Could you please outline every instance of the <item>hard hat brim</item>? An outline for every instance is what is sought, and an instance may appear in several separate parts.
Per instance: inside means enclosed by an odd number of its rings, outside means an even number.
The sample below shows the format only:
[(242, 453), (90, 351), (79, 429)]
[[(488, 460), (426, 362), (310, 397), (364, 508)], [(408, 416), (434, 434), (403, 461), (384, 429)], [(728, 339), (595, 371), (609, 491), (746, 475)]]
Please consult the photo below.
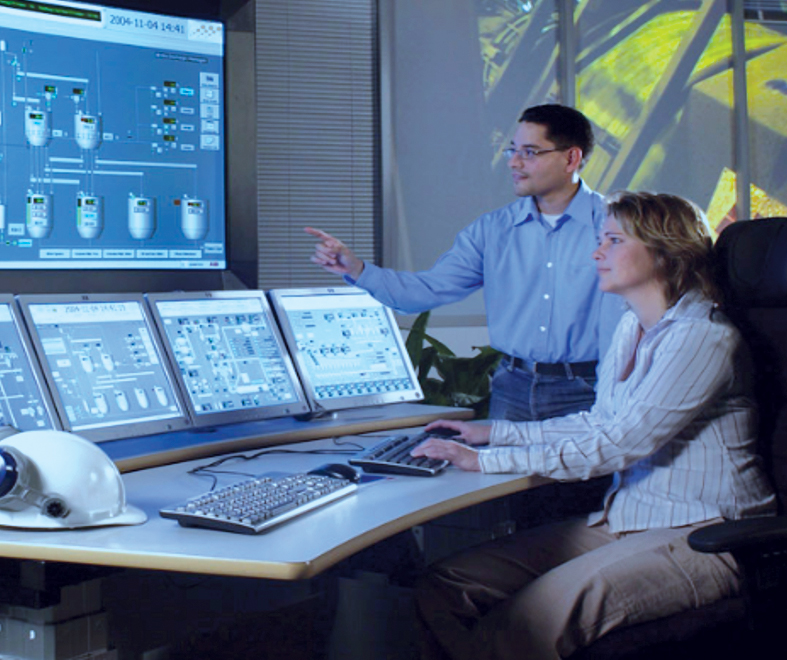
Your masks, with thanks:
[(118, 515), (111, 517), (106, 517), (93, 521), (86, 521), (82, 520), (69, 523), (68, 518), (52, 518), (33, 508), (29, 508), (19, 511), (10, 511), (0, 510), (0, 527), (5, 527), (23, 529), (38, 529), (47, 530), (70, 529), (111, 526), (118, 525), (137, 525), (146, 522), (148, 517), (144, 511), (132, 505), (126, 505), (125, 510)]

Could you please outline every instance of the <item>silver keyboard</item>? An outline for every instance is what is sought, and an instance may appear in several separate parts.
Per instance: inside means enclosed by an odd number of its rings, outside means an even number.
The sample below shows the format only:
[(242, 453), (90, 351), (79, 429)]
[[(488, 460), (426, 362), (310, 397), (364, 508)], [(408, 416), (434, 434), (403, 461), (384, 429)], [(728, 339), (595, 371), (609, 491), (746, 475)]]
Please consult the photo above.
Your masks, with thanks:
[(367, 472), (387, 473), (418, 476), (435, 476), (449, 465), (449, 461), (422, 457), (414, 457), (410, 455), (411, 450), (430, 437), (444, 437), (437, 434), (421, 433), (410, 435), (395, 435), (387, 438), (370, 448), (351, 458), (348, 462), (352, 465), (360, 467)]
[(357, 484), (345, 479), (301, 473), (292, 474), (270, 473), (209, 492), (176, 505), (160, 509), (161, 517), (177, 520), (182, 526), (196, 526), (241, 533), (255, 534), (350, 494), (358, 488)]

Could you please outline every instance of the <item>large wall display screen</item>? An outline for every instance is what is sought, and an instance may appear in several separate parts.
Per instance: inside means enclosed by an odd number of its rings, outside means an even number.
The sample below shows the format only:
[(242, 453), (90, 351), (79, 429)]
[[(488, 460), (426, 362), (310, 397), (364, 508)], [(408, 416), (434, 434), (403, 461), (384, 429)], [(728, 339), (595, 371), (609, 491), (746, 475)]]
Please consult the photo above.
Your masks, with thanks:
[(26, 0), (0, 0), (0, 269), (222, 269), (226, 268), (224, 198), (223, 24), (85, 4)]

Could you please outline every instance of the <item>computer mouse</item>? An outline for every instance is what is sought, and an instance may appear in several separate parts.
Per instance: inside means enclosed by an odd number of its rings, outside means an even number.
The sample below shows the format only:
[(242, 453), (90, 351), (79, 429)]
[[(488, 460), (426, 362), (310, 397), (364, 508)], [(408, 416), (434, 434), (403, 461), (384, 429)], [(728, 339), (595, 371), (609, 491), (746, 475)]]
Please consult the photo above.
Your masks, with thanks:
[(309, 471), (308, 474), (323, 476), (339, 479), (346, 479), (356, 483), (360, 481), (361, 474), (351, 466), (341, 463), (329, 463)]
[(434, 427), (428, 431), (429, 435), (439, 438), (452, 438), (461, 434), (461, 432), (457, 430), (445, 427)]

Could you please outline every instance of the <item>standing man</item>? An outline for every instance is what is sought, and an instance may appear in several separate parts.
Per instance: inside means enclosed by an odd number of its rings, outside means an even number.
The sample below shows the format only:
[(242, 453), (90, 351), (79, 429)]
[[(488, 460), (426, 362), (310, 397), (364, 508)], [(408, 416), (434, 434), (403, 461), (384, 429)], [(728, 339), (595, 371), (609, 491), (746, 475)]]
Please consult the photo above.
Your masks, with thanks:
[(451, 249), (440, 257), (431, 269), (415, 273), (395, 271), (363, 262), (343, 242), (315, 228), (305, 230), (319, 239), (312, 261), (329, 271), (343, 276), (347, 282), (367, 290), (382, 303), (404, 313), (415, 313), (460, 300), (483, 286), (491, 346), (506, 354), (492, 381), (491, 418), (513, 420), (539, 420), (589, 409), (595, 399), (594, 388), (601, 344), (604, 348), (618, 315), (616, 304), (604, 303), (607, 310), (602, 314), (603, 295), (599, 290), (592, 255), (604, 214), (603, 198), (580, 179), (580, 171), (595, 145), (591, 125), (582, 113), (566, 106), (553, 104), (531, 107), (524, 112), (506, 154), (518, 201), (483, 215), (459, 233)]

